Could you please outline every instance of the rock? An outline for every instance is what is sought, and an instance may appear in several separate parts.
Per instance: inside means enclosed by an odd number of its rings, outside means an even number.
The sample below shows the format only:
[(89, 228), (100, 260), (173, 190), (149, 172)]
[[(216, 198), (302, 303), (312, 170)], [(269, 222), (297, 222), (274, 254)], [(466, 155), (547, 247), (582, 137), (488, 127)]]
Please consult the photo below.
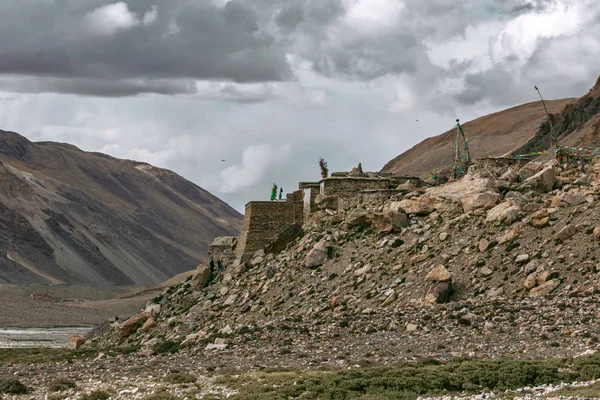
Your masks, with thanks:
[(484, 252), (489, 248), (490, 244), (490, 242), (489, 241), (485, 239), (481, 239), (478, 244), (478, 248), (480, 252)]
[(526, 264), (523, 268), (523, 272), (527, 275), (529, 275), (529, 274), (537, 271), (539, 267), (539, 264), (537, 260), (531, 260), (530, 262)]
[(495, 326), (492, 322), (488, 321), (486, 321), (484, 325), (484, 329), (487, 331), (490, 331), (494, 329), (495, 327)]
[(137, 354), (142, 357), (149, 357), (155, 354), (155, 352), (152, 347), (148, 347), (141, 349)]
[(503, 244), (509, 242), (515, 238), (517, 237), (518, 231), (516, 228), (511, 228), (510, 230), (503, 235), (498, 239), (498, 244)]
[(161, 310), (161, 305), (150, 302), (148, 302), (145, 309), (144, 308), (144, 313), (148, 313), (149, 315), (156, 316), (160, 314)]
[(225, 344), (225, 345), (229, 344), (230, 340), (226, 338), (216, 338), (214, 342), (214, 344), (219, 345)]
[(408, 218), (406, 214), (402, 212), (397, 212), (390, 211), (383, 213), (377, 213), (373, 215), (372, 219), (372, 223), (377, 233), (385, 233), (400, 232), (403, 228), (408, 226)]
[(424, 216), (429, 214), (435, 211), (435, 199), (428, 196), (423, 196), (416, 199), (404, 199), (397, 203), (397, 207), (409, 215), (413, 215)]
[(141, 328), (146, 321), (150, 316), (146, 313), (141, 313), (131, 317), (119, 325), (118, 329), (120, 338), (123, 339), (128, 337), (140, 328)]
[(424, 302), (429, 304), (438, 303), (440, 304), (449, 302), (451, 296), (454, 292), (451, 281), (446, 281), (444, 282), (439, 282), (432, 284), (427, 293), (425, 297)]
[(318, 196), (315, 200), (315, 204), (318, 209), (325, 210), (338, 210), (339, 206), (339, 200), (338, 196), (332, 195), (328, 196)]
[(141, 330), (145, 333), (149, 332), (152, 328), (156, 326), (156, 320), (152, 317), (151, 317), (146, 320), (146, 321), (142, 326)]
[(571, 225), (567, 225), (556, 234), (555, 237), (556, 240), (564, 241), (570, 238), (576, 234), (577, 230), (575, 226)]
[(236, 299), (237, 299), (237, 294), (233, 294), (229, 296), (223, 304), (223, 306), (230, 306), (234, 304)]
[(487, 191), (489, 192), (477, 193), (472, 194), (464, 197), (461, 200), (464, 212), (468, 212), (483, 208), (484, 209), (488, 209), (493, 207), (502, 196), (498, 193)]
[(600, 237), (600, 226), (598, 226), (594, 228), (593, 233), (594, 237), (597, 239), (599, 239)]
[(584, 196), (577, 194), (566, 193), (562, 193), (560, 197), (562, 200), (572, 206), (574, 206), (582, 204), (586, 202), (586, 200)]
[(442, 232), (439, 236), (440, 241), (444, 242), (449, 236), (449, 234), (445, 232)]
[(482, 267), (479, 271), (481, 275), (487, 277), (492, 275), (494, 271), (487, 267)]
[(536, 228), (542, 228), (548, 225), (549, 221), (549, 217), (542, 217), (540, 218), (535, 218), (531, 220), (531, 225)]
[(534, 288), (536, 285), (536, 275), (538, 275), (534, 272), (530, 274), (529, 274), (524, 281), (523, 285), (527, 290)]
[(317, 267), (323, 265), (327, 258), (327, 252), (326, 241), (322, 240), (316, 244), (313, 248), (307, 255), (304, 261), (304, 265), (310, 268)]
[(517, 220), (520, 212), (519, 208), (510, 202), (504, 202), (488, 210), (486, 218), (486, 222), (502, 222), (511, 223)]
[(211, 343), (206, 346), (205, 350), (225, 350), (228, 346), (228, 344), (217, 344)]
[(421, 254), (411, 258), (411, 264), (415, 265), (428, 259), (429, 258), (428, 254)]
[(264, 257), (262, 256), (256, 256), (250, 261), (250, 265), (253, 267), (255, 267), (263, 263), (264, 261)]
[(224, 334), (229, 335), (233, 333), (234, 332), (230, 325), (226, 325), (226, 326), (218, 331), (219, 334)]
[(371, 265), (369, 264), (365, 265), (365, 266), (354, 271), (354, 276), (360, 277), (361, 276), (371, 271)]
[(557, 279), (559, 275), (558, 272), (548, 271), (543, 271), (536, 276), (536, 283), (541, 286), (542, 285), (548, 281), (555, 279)]
[(352, 211), (347, 215), (346, 219), (346, 223), (349, 228), (360, 227), (366, 227), (370, 225), (371, 221), (370, 214), (366, 211), (361, 209), (357, 209)]
[(524, 263), (528, 261), (529, 261), (530, 256), (527, 254), (519, 254), (521, 255), (517, 255), (516, 259), (515, 257), (515, 262), (518, 264)]
[(410, 323), (406, 325), (406, 331), (409, 332), (413, 332), (417, 330), (418, 328), (419, 327), (415, 324)]
[(487, 296), (490, 299), (496, 298), (502, 296), (504, 293), (504, 288), (500, 287), (498, 288), (497, 288), (490, 290)]
[(558, 279), (553, 279), (551, 280), (546, 282), (541, 285), (530, 290), (530, 294), (534, 296), (540, 296), (547, 295), (553, 292), (560, 284), (560, 280)]
[(442, 265), (439, 265), (435, 267), (426, 275), (425, 280), (426, 281), (437, 282), (445, 282), (450, 281), (452, 277), (449, 271)]
[(526, 179), (524, 183), (529, 187), (535, 190), (543, 192), (548, 192), (553, 189), (556, 177), (556, 170), (551, 166), (547, 166), (539, 172), (532, 176)]
[(385, 307), (386, 307), (392, 304), (393, 302), (397, 300), (398, 296), (397, 292), (394, 291), (394, 292), (389, 295), (383, 303), (382, 306)]
[(84, 337), (77, 335), (73, 335), (69, 338), (68, 347), (71, 350), (76, 350), (80, 348), (85, 344), (86, 340)]
[(202, 288), (206, 287), (212, 278), (212, 274), (209, 266), (205, 264), (200, 264), (197, 268), (194, 274), (191, 282), (194, 287)]

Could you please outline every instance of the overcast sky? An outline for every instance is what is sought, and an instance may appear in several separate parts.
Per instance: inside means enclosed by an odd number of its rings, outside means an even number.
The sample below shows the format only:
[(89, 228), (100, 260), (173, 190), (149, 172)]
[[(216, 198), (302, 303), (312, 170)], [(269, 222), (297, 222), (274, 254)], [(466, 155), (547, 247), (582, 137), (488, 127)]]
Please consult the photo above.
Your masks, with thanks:
[(246, 201), (269, 198), (271, 184), (276, 181), (287, 192), (296, 189), (298, 181), (319, 180), (318, 158), (325, 157), (332, 171), (346, 171), (361, 162), (365, 170), (379, 170), (388, 161), (425, 138), (452, 128), (456, 118), (466, 121), (509, 106), (537, 100), (533, 85), (538, 85), (547, 99), (580, 96), (592, 86), (600, 72), (600, 2), (594, 0), (183, 0), (0, 0), (0, 129), (17, 131), (33, 141), (48, 140), (71, 143), (87, 151), (98, 151), (171, 169), (215, 194), (242, 212)]

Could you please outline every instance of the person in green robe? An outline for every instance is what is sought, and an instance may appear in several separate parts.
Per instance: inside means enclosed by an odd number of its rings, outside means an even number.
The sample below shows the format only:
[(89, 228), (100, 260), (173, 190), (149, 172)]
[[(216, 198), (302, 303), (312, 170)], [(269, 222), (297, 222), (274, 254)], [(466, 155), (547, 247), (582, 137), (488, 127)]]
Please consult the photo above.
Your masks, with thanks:
[(271, 193), (271, 197), (270, 200), (272, 201), (276, 200), (277, 192), (277, 186), (274, 182)]

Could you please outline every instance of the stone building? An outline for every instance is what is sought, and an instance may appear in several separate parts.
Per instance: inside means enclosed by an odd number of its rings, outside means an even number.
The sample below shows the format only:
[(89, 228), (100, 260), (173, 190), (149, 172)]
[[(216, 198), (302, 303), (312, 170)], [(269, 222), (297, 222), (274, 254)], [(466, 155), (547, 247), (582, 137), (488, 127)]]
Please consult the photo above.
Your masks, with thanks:
[(376, 201), (382, 201), (399, 192), (398, 186), (409, 182), (417, 188), (426, 184), (416, 177), (402, 177), (387, 173), (367, 172), (369, 173), (334, 173), (329, 177), (317, 182), (300, 182), (297, 190), (287, 196), (286, 200), (270, 201), (251, 201), (246, 205), (243, 225), (238, 240), (235, 252), (236, 258), (243, 260), (247, 258), (257, 251), (264, 248), (277, 239), (279, 235), (294, 224), (303, 225), (315, 212), (326, 209), (333, 210), (352, 208), (358, 198)]

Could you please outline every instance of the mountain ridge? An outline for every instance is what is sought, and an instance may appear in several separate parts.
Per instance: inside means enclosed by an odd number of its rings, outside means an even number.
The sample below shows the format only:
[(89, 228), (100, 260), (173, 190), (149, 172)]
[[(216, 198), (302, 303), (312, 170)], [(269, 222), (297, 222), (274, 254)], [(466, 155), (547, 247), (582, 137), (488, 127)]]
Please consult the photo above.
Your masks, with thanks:
[(44, 142), (34, 143), (15, 132), (0, 131), (0, 251), (0, 276), (0, 283), (61, 283), (126, 285), (155, 284), (194, 267), (204, 260), (207, 248), (214, 237), (237, 233), (241, 224), (241, 215), (209, 192), (171, 171), (133, 160), (123, 160), (100, 153), (86, 152), (68, 143)]

